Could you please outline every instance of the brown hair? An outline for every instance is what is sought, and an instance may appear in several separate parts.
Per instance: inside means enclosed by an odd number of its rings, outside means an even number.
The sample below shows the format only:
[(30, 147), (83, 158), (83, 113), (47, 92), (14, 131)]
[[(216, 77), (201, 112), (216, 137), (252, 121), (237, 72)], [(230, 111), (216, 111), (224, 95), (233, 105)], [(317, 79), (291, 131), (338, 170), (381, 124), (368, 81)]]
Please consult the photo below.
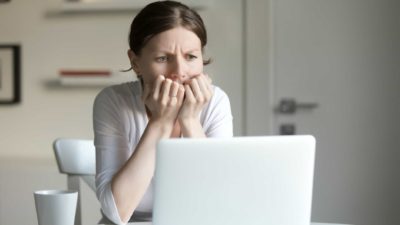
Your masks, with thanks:
[[(202, 51), (207, 42), (207, 33), (203, 21), (197, 12), (185, 5), (181, 3), (173, 1), (157, 1), (149, 4), (142, 9), (136, 16), (132, 22), (129, 37), (129, 44), (130, 48), (136, 55), (140, 55), (141, 50), (152, 37), (162, 32), (181, 26), (191, 31), (197, 35), (201, 42)], [(211, 59), (202, 61), (204, 65), (210, 64)]]

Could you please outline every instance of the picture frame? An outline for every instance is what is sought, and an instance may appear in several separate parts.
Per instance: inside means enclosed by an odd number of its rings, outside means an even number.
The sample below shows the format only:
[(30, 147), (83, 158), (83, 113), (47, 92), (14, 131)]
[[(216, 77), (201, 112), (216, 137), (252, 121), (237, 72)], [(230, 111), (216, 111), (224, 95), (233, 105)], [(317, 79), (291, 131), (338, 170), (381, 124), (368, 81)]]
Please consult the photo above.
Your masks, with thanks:
[(20, 45), (0, 45), (0, 105), (9, 104), (16, 104), (21, 101), (20, 78)]

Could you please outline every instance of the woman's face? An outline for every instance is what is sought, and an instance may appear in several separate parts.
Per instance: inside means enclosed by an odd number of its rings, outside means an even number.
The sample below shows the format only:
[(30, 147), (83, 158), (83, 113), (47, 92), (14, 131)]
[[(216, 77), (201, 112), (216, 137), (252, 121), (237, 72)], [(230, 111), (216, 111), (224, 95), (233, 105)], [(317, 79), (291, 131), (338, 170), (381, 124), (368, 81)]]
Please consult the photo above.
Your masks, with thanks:
[(201, 42), (195, 33), (182, 27), (177, 27), (158, 34), (150, 39), (142, 49), (140, 55), (136, 55), (129, 49), (128, 54), (133, 68), (137, 74), (142, 76), (144, 83), (152, 84), (158, 75), (162, 75), (172, 80), (182, 83), (203, 72), (203, 62)]

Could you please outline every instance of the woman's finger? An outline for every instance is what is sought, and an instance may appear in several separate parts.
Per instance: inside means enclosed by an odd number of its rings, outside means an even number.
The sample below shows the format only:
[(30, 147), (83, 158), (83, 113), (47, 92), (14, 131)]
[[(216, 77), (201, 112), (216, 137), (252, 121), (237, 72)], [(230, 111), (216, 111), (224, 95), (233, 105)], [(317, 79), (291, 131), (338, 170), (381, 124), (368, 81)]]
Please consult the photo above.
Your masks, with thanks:
[(165, 78), (163, 75), (159, 75), (155, 81), (154, 83), (153, 96), (154, 100), (155, 100), (159, 99), (162, 83), (164, 82)]
[(166, 105), (170, 98), (170, 92), (172, 81), (173, 80), (166, 78), (168, 79), (165, 79), (161, 87), (160, 95), (161, 103), (164, 105)]
[(208, 74), (204, 74), (205, 79), (206, 81), (207, 87), (210, 92), (213, 92), (212, 84), (212, 80), (210, 76)]
[(191, 79), (190, 87), (192, 90), (194, 96), (197, 101), (202, 102), (204, 101), (204, 96), (199, 85), (199, 77), (198, 77)]
[(184, 86), (185, 92), (185, 101), (192, 103), (195, 103), (196, 101), (196, 99), (193, 93), (191, 86), (189, 84), (185, 84)]
[(179, 84), (177, 95), (178, 105), (181, 105), (185, 97), (185, 89), (183, 85)]
[(201, 92), (202, 90), (203, 95), (208, 101), (211, 96), (210, 85), (209, 85), (206, 77), (204, 76), (200, 76), (198, 80), (198, 82)]
[(174, 81), (171, 85), (170, 92), (170, 97), (176, 97), (179, 89), (179, 83)]
[(178, 98), (179, 84), (178, 82), (173, 81), (171, 85), (170, 90), (169, 97), (170, 95), (170, 101), (171, 105), (175, 105), (179, 102)]

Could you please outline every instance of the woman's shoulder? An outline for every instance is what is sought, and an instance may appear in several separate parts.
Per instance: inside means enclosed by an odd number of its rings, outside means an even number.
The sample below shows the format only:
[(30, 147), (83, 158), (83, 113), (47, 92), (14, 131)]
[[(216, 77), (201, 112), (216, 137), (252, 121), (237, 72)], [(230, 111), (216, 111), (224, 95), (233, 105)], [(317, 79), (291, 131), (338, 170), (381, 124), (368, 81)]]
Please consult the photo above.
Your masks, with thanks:
[(208, 108), (220, 108), (220, 107), (224, 108), (228, 106), (230, 106), (230, 101), (228, 96), (225, 91), (221, 88), (217, 86), (213, 85), (212, 87), (213, 87), (214, 92), (212, 97), (207, 107)]
[(110, 86), (105, 88), (99, 92), (94, 101), (94, 110), (105, 108), (120, 109), (118, 110), (127, 109), (135, 109), (140, 108), (141, 94), (141, 84), (137, 81), (129, 82)]
[(131, 81), (133, 82), (128, 82), (120, 84), (109, 86), (101, 90), (97, 96), (96, 99), (115, 99), (113, 100), (120, 99), (130, 99), (133, 97), (142, 95), (141, 94), (141, 86), (139, 82), (140, 81)]
[(214, 93), (213, 98), (215, 98), (217, 100), (225, 99), (229, 99), (229, 98), (225, 91), (221, 88), (219, 86), (213, 85), (212, 88), (213, 86)]

